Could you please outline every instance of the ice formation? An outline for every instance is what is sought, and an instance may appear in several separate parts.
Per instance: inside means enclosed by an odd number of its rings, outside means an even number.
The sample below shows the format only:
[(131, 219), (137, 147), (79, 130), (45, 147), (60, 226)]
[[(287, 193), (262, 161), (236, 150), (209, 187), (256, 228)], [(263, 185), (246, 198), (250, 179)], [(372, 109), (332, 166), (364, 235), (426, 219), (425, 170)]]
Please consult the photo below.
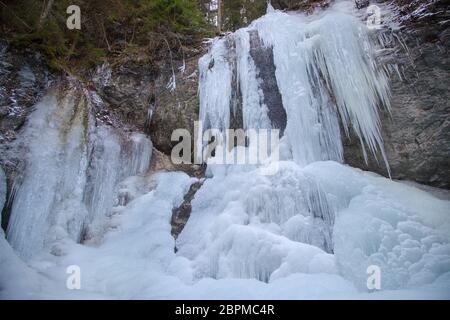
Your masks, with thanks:
[[(121, 137), (111, 129), (101, 126), (95, 127), (89, 108), (89, 100), (77, 89), (64, 91), (64, 97), (56, 88), (47, 94), (30, 117), (29, 122), (17, 144), (26, 150), (26, 161), (24, 173), (15, 181), (12, 210), (7, 232), (7, 239), (22, 258), (27, 259), (46, 246), (50, 246), (56, 240), (68, 238), (80, 243), (89, 224), (105, 216), (114, 204), (116, 187), (119, 182), (128, 176), (143, 173), (149, 166), (152, 146), (149, 140), (137, 134), (127, 138)], [(130, 139), (129, 143), (120, 139)]]
[[(30, 149), (23, 181), (18, 181), (8, 236), (14, 252), (4, 239), (0, 238), (0, 298), (112, 298), (205, 299), (431, 298), (450, 299), (450, 201), (441, 200), (426, 192), (343, 164), (339, 117), (346, 131), (352, 127), (370, 152), (383, 151), (377, 108), (382, 105), (389, 109), (389, 90), (386, 75), (374, 56), (374, 45), (363, 24), (342, 3), (309, 16), (271, 10), (248, 27), (213, 41), (210, 51), (199, 62), (200, 119), (206, 128), (226, 129), (235, 125), (241, 111), (243, 128), (269, 128), (274, 125), (265, 90), (261, 84), (261, 66), (252, 59), (251, 37), (256, 33), (266, 48), (272, 50), (276, 82), (287, 117), (282, 144), (282, 156), (273, 175), (260, 174), (265, 165), (209, 165), (202, 185), (193, 198), (191, 216), (176, 242), (170, 235), (172, 209), (180, 205), (191, 184), (199, 180), (181, 172), (161, 172), (151, 175), (132, 176), (144, 171), (151, 155), (151, 143), (144, 136), (120, 137), (112, 129), (101, 126), (94, 129), (82, 119), (87, 116), (84, 105), (76, 102), (70, 94), (59, 100), (51, 93), (37, 106), (23, 135), (24, 142)], [(82, 269), (81, 290), (66, 290), (66, 267), (75, 264)], [(367, 286), (367, 268), (372, 264), (381, 268), (381, 291), (370, 292)], [(67, 241), (57, 250), (47, 244), (63, 239), (79, 240), (81, 236), (91, 240), (101, 236), (103, 241)], [(27, 264), (17, 257), (17, 253), (26, 260)]]
[[(230, 173), (226, 175), (217, 174), (203, 185), (193, 202), (193, 213), (178, 241), (179, 253), (194, 261), (196, 277), (231, 278), (254, 278), (268, 282), (293, 273), (337, 273), (352, 281), (359, 289), (366, 290), (366, 270), (369, 265), (378, 265), (383, 271), (383, 289), (406, 288), (425, 285), (437, 280), (448, 284), (450, 267), (450, 218), (450, 203), (433, 197), (422, 191), (334, 162), (316, 162), (302, 168), (289, 160), (280, 164), (279, 174), (271, 177), (260, 176), (253, 171)], [(336, 213), (334, 224), (332, 216), (316, 216), (320, 213)], [(330, 227), (333, 231), (333, 243), (329, 242)], [(316, 199), (308, 202), (312, 194)], [(322, 189), (319, 193), (317, 185)]]
[(338, 114), (346, 134), (351, 126), (359, 138), (366, 156), (365, 145), (375, 154), (379, 150), (385, 160), (378, 113), (378, 107), (383, 106), (389, 109), (389, 93), (388, 79), (383, 69), (376, 66), (374, 49), (365, 27), (356, 17), (340, 12), (329, 12), (317, 15), (312, 18), (296, 14), (274, 11), (253, 22), (250, 26), (215, 41), (210, 50), (200, 61), (200, 119), (205, 124), (203, 128), (229, 128), (230, 118), (236, 110), (238, 92), (242, 97), (242, 104), (241, 108), (244, 128), (270, 128), (270, 120), (267, 113), (268, 106), (261, 103), (263, 94), (259, 83), (258, 68), (251, 56), (249, 34), (253, 32), (257, 34), (265, 46), (273, 51), (273, 62), (276, 68), (275, 76), (288, 118), (286, 132), (295, 161), (302, 165), (321, 160), (331, 160), (342, 161), (342, 145), (338, 121)]

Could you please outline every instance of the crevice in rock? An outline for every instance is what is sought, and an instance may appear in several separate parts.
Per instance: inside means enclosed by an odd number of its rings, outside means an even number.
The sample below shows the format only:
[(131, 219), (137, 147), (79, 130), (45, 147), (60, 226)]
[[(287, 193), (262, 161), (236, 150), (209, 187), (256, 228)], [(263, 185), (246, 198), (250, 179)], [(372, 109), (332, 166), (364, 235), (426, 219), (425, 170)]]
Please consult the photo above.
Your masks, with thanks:
[(273, 128), (280, 130), (280, 135), (282, 137), (287, 123), (287, 116), (282, 102), (282, 98), (279, 90), (275, 73), (276, 70), (274, 62), (273, 49), (270, 47), (264, 47), (256, 30), (249, 31), (250, 50), (250, 54), (258, 70), (258, 77), (260, 80), (260, 87), (263, 93), (264, 100), (263, 103), (268, 107), (268, 115)]
[[(172, 228), (171, 229), (171, 233), (175, 240), (176, 241), (179, 235), (182, 231), (188, 220), (190, 216), (192, 209), (191, 201), (194, 199), (196, 192), (200, 189), (204, 182), (204, 179), (196, 182), (191, 185), (188, 192), (184, 195), (184, 199), (180, 206), (173, 208), (172, 213), (171, 224)], [(177, 248), (175, 244), (174, 251), (177, 252)]]

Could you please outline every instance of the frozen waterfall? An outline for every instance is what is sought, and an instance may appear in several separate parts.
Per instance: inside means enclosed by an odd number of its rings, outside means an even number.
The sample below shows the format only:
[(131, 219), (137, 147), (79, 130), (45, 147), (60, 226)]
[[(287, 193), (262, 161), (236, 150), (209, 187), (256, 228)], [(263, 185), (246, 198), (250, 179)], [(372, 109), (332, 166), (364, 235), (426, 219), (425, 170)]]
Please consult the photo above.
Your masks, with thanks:
[[(54, 88), (37, 104), (36, 109), (31, 115), (22, 135), (16, 143), (18, 147), (24, 149), (26, 162), (23, 174), (16, 179), (14, 186), (13, 202), (10, 219), (7, 230), (7, 239), (20, 256), (26, 259), (37, 253), (45, 246), (49, 246), (58, 240), (69, 238), (79, 243), (92, 223), (105, 216), (114, 204), (117, 184), (126, 177), (145, 172), (149, 165), (152, 148), (151, 142), (140, 134), (134, 134), (130, 137), (122, 137), (112, 129), (102, 126), (96, 127), (90, 111), (90, 102), (88, 96), (77, 87), (68, 89)], [(58, 251), (57, 246), (51, 249)]]
[[(383, 68), (376, 65), (375, 46), (361, 21), (347, 13), (335, 12), (311, 17), (271, 10), (267, 15), (255, 21), (248, 27), (214, 40), (208, 53), (200, 59), (200, 119), (204, 124), (203, 129), (212, 128), (222, 130), (236, 127), (236, 119), (242, 118), (241, 127), (245, 129), (277, 128), (284, 134), (284, 160), (292, 160), (302, 167), (315, 162), (325, 160), (343, 161), (339, 118), (346, 133), (352, 128), (360, 139), (365, 157), (365, 145), (375, 154), (380, 151), (386, 163), (380, 129), (378, 107), (389, 107), (389, 92), (388, 79)], [(202, 265), (197, 276), (255, 278), (268, 282), (293, 250), (302, 250), (304, 244), (312, 245), (333, 254), (332, 234), (336, 210), (329, 198), (313, 178), (283, 165), (280, 173), (268, 178), (251, 178), (244, 197), (231, 198), (246, 205), (240, 209), (245, 228), (235, 226), (228, 236), (219, 233), (212, 239), (199, 240), (204, 237), (198, 226), (206, 227), (203, 222), (197, 222), (193, 216), (179, 239), (180, 254), (185, 254)], [(250, 241), (255, 245), (248, 251), (230, 249), (233, 242)], [(204, 241), (209, 244), (206, 251), (192, 250), (191, 243), (195, 247)], [(268, 254), (274, 243), (288, 241), (279, 247), (276, 254)], [(213, 225), (218, 219), (205, 212), (209, 218), (201, 218)], [(240, 179), (232, 175), (220, 178), (226, 181), (236, 179), (236, 184)], [(246, 230), (255, 224), (255, 234), (251, 237)], [(221, 175), (211, 167), (212, 176)], [(288, 239), (277, 238), (280, 234)], [(212, 184), (206, 183), (205, 190)]]
[[(214, 40), (208, 53), (200, 59), (200, 119), (204, 124), (204, 129), (213, 128), (219, 129), (236, 128), (237, 119), (243, 118), (239, 126), (245, 129), (276, 128), (284, 131), (282, 160), (277, 173), (272, 176), (261, 176), (257, 169), (241, 166), (208, 165), (209, 176), (193, 200), (191, 217), (177, 240), (178, 254), (192, 260), (193, 278), (197, 280), (211, 277), (216, 279), (245, 278), (271, 283), (295, 273), (314, 273), (341, 274), (352, 281), (358, 289), (366, 290), (366, 268), (371, 265), (380, 266), (384, 272), (384, 288), (395, 289), (432, 283), (450, 272), (448, 238), (450, 204), (437, 199), (432, 200), (425, 194), (380, 177), (376, 178), (343, 165), (341, 130), (346, 135), (352, 129), (360, 139), (363, 154), (367, 158), (366, 148), (376, 156), (379, 152), (388, 167), (380, 127), (379, 108), (391, 109), (388, 77), (383, 66), (378, 64), (376, 57), (379, 44), (366, 27), (352, 12), (335, 6), (326, 11), (309, 16), (272, 10), (246, 28)], [(408, 201), (406, 193), (414, 194), (434, 209), (432, 215), (421, 204)], [(418, 224), (428, 214), (429, 220)], [(277, 79), (272, 84), (268, 78)], [(439, 242), (431, 244), (431, 238)]]
[[(279, 129), (282, 136), (281, 156), (273, 175), (261, 174), (261, 170), (276, 163), (256, 165), (207, 165), (205, 177), (197, 178), (180, 171), (162, 172), (136, 176), (147, 169), (151, 157), (152, 143), (142, 134), (127, 134), (95, 122), (87, 96), (76, 90), (52, 91), (37, 105), (19, 139), (17, 148), (27, 152), (25, 170), (15, 183), (12, 210), (7, 237), (14, 250), (0, 237), (0, 297), (163, 299), (346, 299), (450, 298), (450, 202), (419, 189), (343, 164), (342, 135), (353, 130), (360, 139), (363, 150), (385, 157), (378, 113), (381, 107), (389, 110), (389, 77), (377, 60), (377, 41), (353, 11), (354, 2), (342, 0), (326, 9), (307, 15), (271, 10), (248, 27), (212, 40), (210, 50), (199, 62), (200, 119), (204, 128)], [(184, 205), (191, 210), (188, 221), (175, 241), (171, 234), (172, 211)], [(81, 290), (66, 290), (66, 267), (77, 264), (82, 271)], [(381, 291), (367, 288), (367, 269), (377, 265), (381, 271)], [(189, 203), (184, 203), (194, 182), (202, 184)], [(0, 174), (0, 192), (4, 180)]]
[[(230, 121), (238, 112), (242, 112), (242, 125), (245, 129), (271, 128), (284, 129), (295, 161), (302, 166), (320, 160), (331, 160), (342, 161), (342, 145), (338, 117), (346, 134), (352, 128), (360, 139), (363, 151), (366, 157), (365, 145), (374, 155), (379, 150), (386, 163), (377, 107), (389, 108), (389, 91), (388, 80), (383, 68), (377, 67), (375, 59), (375, 48), (363, 23), (351, 15), (337, 12), (311, 17), (277, 11), (272, 12), (255, 21), (248, 27), (214, 41), (210, 50), (199, 62), (200, 74), (200, 119), (204, 124), (204, 129), (212, 128), (223, 129), (230, 128)], [(279, 112), (273, 112), (274, 104), (270, 97), (276, 94), (281, 94), (283, 112), (287, 113), (287, 123), (281, 123)], [(262, 76), (270, 64), (274, 65), (272, 77), (277, 83), (267, 89), (262, 86), (268, 81)], [(270, 51), (267, 60), (260, 59), (266, 51)]]

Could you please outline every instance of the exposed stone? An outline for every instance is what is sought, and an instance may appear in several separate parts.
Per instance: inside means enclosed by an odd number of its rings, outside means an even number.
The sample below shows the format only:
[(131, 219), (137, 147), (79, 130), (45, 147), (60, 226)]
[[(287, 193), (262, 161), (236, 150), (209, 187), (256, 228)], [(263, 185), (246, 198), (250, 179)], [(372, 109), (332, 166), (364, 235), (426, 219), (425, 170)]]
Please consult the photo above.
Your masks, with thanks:
[(271, 2), (272, 4), (275, 9), (298, 10), (309, 12), (316, 8), (325, 8), (329, 6), (332, 0), (272, 0)]
[(159, 171), (182, 171), (193, 177), (201, 178), (205, 176), (205, 169), (206, 169), (204, 165), (178, 164), (174, 164), (169, 156), (158, 150), (153, 147), (152, 158), (148, 174), (152, 174)]
[[(35, 52), (26, 50), (17, 50), (11, 47), (5, 42), (0, 40), (0, 165), (3, 169), (5, 173), (7, 185), (7, 190), (6, 199), (10, 197), (13, 183), (16, 173), (21, 170), (22, 160), (22, 155), (11, 152), (11, 144), (16, 138), (20, 130), (25, 123), (28, 115), (32, 112), (34, 104), (44, 95), (49, 84), (53, 78), (48, 72), (39, 54)], [(6, 228), (10, 203), (7, 201), (2, 211), (2, 227)]]
[(355, 5), (357, 9), (361, 9), (369, 6), (370, 2), (369, 0), (355, 0)]
[(32, 107), (44, 93), (51, 79), (45, 66), (41, 59), (40, 55), (34, 52), (23, 50), (19, 51), (9, 47), (6, 42), (0, 41), (0, 146), (4, 147), (5, 143), (9, 142), (15, 139), (17, 131), (22, 127), (26, 120), (27, 115), (32, 111)]
[[(3, 210), (4, 205), (6, 201), (7, 191), (7, 185), (6, 176), (2, 168), (0, 166), (0, 210)], [(0, 235), (1, 237), (2, 230), (0, 227)], [(1, 223), (1, 214), (0, 216), (0, 225)]]
[[(185, 60), (184, 67), (182, 62), (174, 63), (174, 66), (168, 65), (164, 68), (156, 80), (154, 85), (155, 97), (154, 109), (152, 109), (150, 124), (148, 131), (156, 148), (165, 153), (170, 154), (173, 146), (179, 142), (171, 141), (172, 132), (177, 129), (188, 129), (193, 140), (194, 136), (194, 121), (198, 121), (199, 110), (198, 89), (198, 64), (199, 54)], [(169, 85), (173, 80), (175, 85), (172, 91)], [(172, 74), (172, 66), (175, 70)], [(175, 79), (172, 78), (174, 73)]]
[[(102, 109), (106, 114), (99, 117), (114, 117), (122, 119), (122, 123), (130, 124), (134, 129), (142, 130), (149, 134), (156, 149), (170, 155), (173, 146), (179, 142), (171, 141), (172, 132), (176, 129), (188, 129), (194, 139), (194, 121), (198, 120), (199, 103), (198, 98), (198, 59), (201, 55), (202, 48), (196, 49), (183, 47), (180, 53), (168, 53), (158, 58), (158, 61), (147, 61), (145, 52), (128, 56), (122, 61), (112, 65), (107, 63), (97, 68), (96, 72), (91, 76), (93, 88), (110, 107)], [(192, 172), (192, 168), (184, 166), (182, 170)]]
[(280, 136), (282, 136), (286, 127), (287, 121), (287, 117), (286, 112), (283, 106), (281, 94), (279, 90), (275, 75), (275, 67), (273, 53), (273, 48), (263, 46), (258, 34), (257, 31), (250, 31), (250, 54), (258, 71), (257, 75), (260, 80), (260, 84), (264, 99), (263, 103), (267, 106), (269, 119), (271, 120), (272, 127), (280, 130)]
[[(171, 232), (172, 236), (176, 239), (183, 229), (189, 218), (192, 210), (191, 201), (193, 200), (196, 193), (201, 187), (204, 181), (197, 181), (191, 185), (189, 191), (184, 195), (184, 199), (182, 203), (179, 207), (173, 208), (172, 212), (171, 225), (172, 227)], [(177, 249), (175, 246), (175, 253)]]
[[(391, 115), (385, 112), (381, 113), (382, 130), (385, 147), (393, 178), (409, 180), (437, 187), (450, 189), (450, 93), (448, 89), (450, 85), (450, 60), (449, 49), (450, 29), (448, 29), (448, 9), (443, 3), (438, 1), (433, 4), (429, 4), (425, 1), (416, 1), (412, 4), (404, 1), (396, 1), (400, 4), (398, 20), (402, 21), (403, 27), (401, 35), (408, 48), (407, 53), (404, 49), (395, 59), (397, 63), (403, 68), (404, 79), (400, 79), (398, 75), (393, 74), (391, 79), (392, 95), (392, 106)], [(350, 165), (379, 173), (388, 176), (383, 161), (378, 162), (371, 156), (367, 165), (364, 161), (357, 140), (354, 136), (345, 141), (345, 159)], [(421, 16), (415, 16), (420, 6), (426, 9)]]
[(159, 171), (176, 171), (177, 167), (173, 164), (169, 156), (154, 148), (153, 147), (152, 157), (150, 166), (149, 171), (150, 174)]
[(92, 76), (92, 86), (106, 103), (110, 106), (106, 112), (121, 118), (124, 123), (131, 124), (144, 131), (148, 112), (155, 98), (154, 83), (159, 71), (157, 66), (146, 61), (141, 61), (138, 59), (130, 59), (112, 66), (106, 63), (97, 68), (96, 72)]

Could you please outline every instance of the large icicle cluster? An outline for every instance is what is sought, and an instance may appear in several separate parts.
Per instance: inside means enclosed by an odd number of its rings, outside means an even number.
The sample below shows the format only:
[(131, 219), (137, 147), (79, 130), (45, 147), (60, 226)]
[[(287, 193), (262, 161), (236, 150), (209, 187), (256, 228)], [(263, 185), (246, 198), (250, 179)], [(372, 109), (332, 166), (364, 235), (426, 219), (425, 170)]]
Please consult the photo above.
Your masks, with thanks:
[[(259, 69), (265, 66), (257, 66), (251, 56), (249, 34), (253, 32), (259, 36), (265, 46), (273, 51), (273, 62), (276, 68), (275, 76), (282, 98), (283, 106), (287, 114), (286, 131), (295, 162), (303, 165), (320, 160), (342, 160), (342, 146), (338, 118), (338, 114), (347, 135), (351, 126), (361, 141), (365, 157), (365, 144), (374, 155), (379, 150), (385, 159), (378, 112), (378, 106), (384, 106), (389, 109), (389, 85), (383, 69), (375, 65), (374, 50), (365, 27), (357, 18), (343, 13), (326, 13), (312, 18), (297, 14), (273, 11), (262, 18), (255, 21), (247, 28), (241, 29), (220, 39), (215, 40), (208, 54), (200, 60), (200, 120), (204, 121), (206, 128), (224, 129), (230, 126), (230, 112), (235, 113), (236, 97), (241, 97), (242, 101), (241, 110), (243, 118), (243, 127), (256, 129), (271, 127), (269, 117), (260, 84)], [(233, 74), (237, 75), (234, 83)]]
[(114, 203), (117, 184), (126, 177), (144, 172), (149, 166), (152, 147), (150, 140), (137, 133), (128, 138), (121, 137), (111, 129), (102, 126), (96, 127), (90, 114), (89, 98), (78, 88), (65, 89), (55, 88), (38, 104), (17, 144), (26, 150), (26, 161), (24, 173), (15, 181), (12, 210), (7, 232), (8, 240), (16, 251), (24, 258), (30, 258), (45, 246), (50, 245), (57, 240), (68, 238), (78, 242), (86, 235), (87, 227), (92, 221), (96, 222), (107, 214)]

